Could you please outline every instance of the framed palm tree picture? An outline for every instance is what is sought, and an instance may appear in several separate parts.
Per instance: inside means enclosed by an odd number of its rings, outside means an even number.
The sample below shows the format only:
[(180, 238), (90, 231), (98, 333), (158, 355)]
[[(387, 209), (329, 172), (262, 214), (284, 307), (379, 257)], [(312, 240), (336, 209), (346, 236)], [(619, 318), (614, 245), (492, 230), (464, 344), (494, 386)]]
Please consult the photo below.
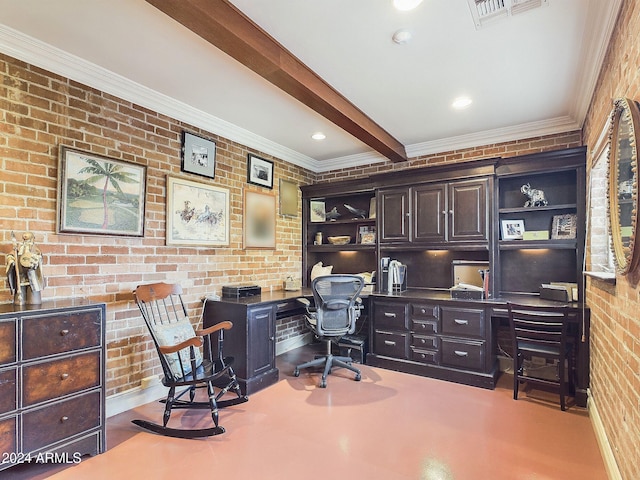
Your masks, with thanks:
[(144, 237), (145, 194), (146, 190), (146, 166), (139, 165), (78, 150), (61, 145), (58, 172), (58, 192), (57, 229), (58, 233), (65, 233)]

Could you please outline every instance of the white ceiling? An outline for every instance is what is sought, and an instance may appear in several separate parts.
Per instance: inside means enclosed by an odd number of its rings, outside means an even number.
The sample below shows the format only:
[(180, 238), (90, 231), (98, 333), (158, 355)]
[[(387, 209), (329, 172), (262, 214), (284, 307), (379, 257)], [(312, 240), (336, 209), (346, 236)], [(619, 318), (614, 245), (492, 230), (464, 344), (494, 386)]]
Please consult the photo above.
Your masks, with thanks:
[[(621, 0), (551, 0), (543, 7), (475, 28), (467, 0), (425, 0), (414, 12), (396, 12), (390, 0), (231, 0), (237, 7), (405, 146), (409, 157), (486, 144), (579, 129), (583, 123)], [(0, 51), (210, 131), (269, 154), (317, 171), (388, 160), (214, 47), (143, 0), (0, 0)], [(413, 32), (413, 40), (404, 46), (393, 43), (390, 36), (401, 27)], [(459, 112), (450, 107), (454, 98), (464, 94), (473, 98), (471, 106)], [(328, 137), (320, 143), (310, 138), (315, 131), (323, 131)]]

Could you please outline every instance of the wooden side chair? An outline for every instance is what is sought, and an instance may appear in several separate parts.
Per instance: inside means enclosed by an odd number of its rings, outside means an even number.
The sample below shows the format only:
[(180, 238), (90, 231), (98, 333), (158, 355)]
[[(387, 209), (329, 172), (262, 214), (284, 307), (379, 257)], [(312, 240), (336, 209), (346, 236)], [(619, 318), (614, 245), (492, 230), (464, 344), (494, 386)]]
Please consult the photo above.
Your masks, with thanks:
[[(514, 352), (513, 357), (514, 382), (513, 387), (513, 396), (517, 401), (520, 382), (528, 382), (536, 384), (557, 386), (559, 389), (561, 410), (566, 410), (566, 402), (565, 397), (573, 388), (573, 346), (567, 339), (568, 316), (571, 310), (568, 306), (546, 307), (509, 303), (508, 308), (510, 327)], [(557, 363), (556, 380), (536, 377), (534, 372), (528, 371), (526, 375), (524, 369), (524, 355), (543, 357)], [(568, 366), (568, 376), (565, 372), (565, 360)], [(567, 375), (569, 382), (564, 379)]]
[[(161, 383), (169, 389), (166, 399), (162, 425), (143, 420), (132, 420), (136, 425), (162, 435), (183, 438), (194, 438), (211, 436), (224, 433), (224, 428), (218, 425), (218, 409), (247, 402), (248, 397), (242, 395), (236, 376), (231, 366), (233, 358), (223, 356), (224, 331), (232, 328), (231, 321), (223, 321), (203, 330), (194, 330), (187, 314), (187, 310), (182, 298), (182, 288), (176, 284), (156, 283), (137, 287), (134, 292), (135, 301), (149, 330), (157, 351), (164, 375)], [(172, 409), (210, 409), (214, 427), (198, 429), (183, 429), (167, 427)], [(197, 401), (195, 397), (197, 388), (207, 388), (208, 401)], [(229, 392), (235, 393), (235, 397), (220, 399)], [(188, 393), (187, 399), (182, 398)]]

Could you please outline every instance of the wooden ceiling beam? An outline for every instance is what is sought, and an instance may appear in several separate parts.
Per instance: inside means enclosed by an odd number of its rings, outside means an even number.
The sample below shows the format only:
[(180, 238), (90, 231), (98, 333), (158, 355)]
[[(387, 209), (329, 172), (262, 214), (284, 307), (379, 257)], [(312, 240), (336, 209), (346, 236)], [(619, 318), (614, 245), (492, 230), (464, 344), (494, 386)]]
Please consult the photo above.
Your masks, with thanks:
[(207, 41), (315, 111), (394, 162), (407, 161), (407, 155), (403, 145), (298, 59), (227, 0), (145, 0)]

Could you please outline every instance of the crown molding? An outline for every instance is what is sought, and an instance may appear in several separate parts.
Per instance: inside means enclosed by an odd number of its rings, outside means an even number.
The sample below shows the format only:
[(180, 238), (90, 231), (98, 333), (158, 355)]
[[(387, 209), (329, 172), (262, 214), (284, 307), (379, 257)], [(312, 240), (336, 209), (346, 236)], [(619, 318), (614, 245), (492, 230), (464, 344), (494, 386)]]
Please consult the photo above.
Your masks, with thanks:
[(136, 104), (217, 135), (309, 170), (316, 172), (320, 165), (318, 161), (214, 116), (183, 103), (74, 55), (40, 41), (4, 25), (0, 24), (0, 51), (15, 58)]

